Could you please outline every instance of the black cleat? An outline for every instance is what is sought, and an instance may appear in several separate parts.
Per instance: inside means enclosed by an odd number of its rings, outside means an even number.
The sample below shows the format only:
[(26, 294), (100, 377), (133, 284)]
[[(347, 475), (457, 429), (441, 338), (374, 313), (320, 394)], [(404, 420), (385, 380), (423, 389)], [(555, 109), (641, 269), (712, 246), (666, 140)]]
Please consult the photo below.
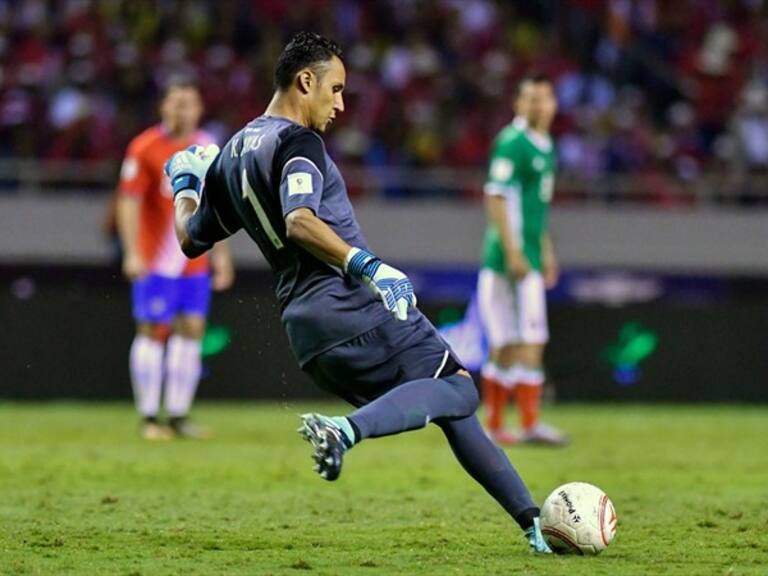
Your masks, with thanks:
[(203, 440), (209, 439), (213, 436), (211, 429), (205, 426), (191, 422), (185, 417), (172, 417), (169, 422), (169, 426), (173, 434), (177, 438)]
[(329, 481), (335, 481), (340, 476), (343, 460), (343, 454), (348, 449), (344, 438), (344, 434), (337, 424), (330, 418), (316, 413), (309, 413), (301, 416), (302, 424), (298, 431), (304, 439), (311, 443), (314, 449), (312, 458), (315, 462), (314, 470), (323, 478)]

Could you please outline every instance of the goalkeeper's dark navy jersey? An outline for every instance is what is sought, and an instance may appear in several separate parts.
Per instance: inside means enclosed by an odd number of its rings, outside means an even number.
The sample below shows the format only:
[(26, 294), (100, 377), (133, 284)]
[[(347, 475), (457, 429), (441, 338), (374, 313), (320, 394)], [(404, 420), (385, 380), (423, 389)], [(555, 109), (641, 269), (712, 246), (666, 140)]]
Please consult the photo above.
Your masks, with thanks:
[(363, 284), (344, 275), (342, 271), (319, 260), (287, 239), (284, 217), (296, 208), (309, 208), (339, 236), (351, 246), (368, 249), (356, 219), (340, 172), (327, 153), (322, 140), (315, 132), (284, 118), (261, 116), (249, 123), (228, 142), (208, 172), (200, 208), (190, 224), (189, 231), (195, 242), (205, 247), (243, 228), (257, 244), (274, 272), (276, 293), (292, 350), (302, 366), (316, 355), (379, 326), (389, 318), (389, 313)]

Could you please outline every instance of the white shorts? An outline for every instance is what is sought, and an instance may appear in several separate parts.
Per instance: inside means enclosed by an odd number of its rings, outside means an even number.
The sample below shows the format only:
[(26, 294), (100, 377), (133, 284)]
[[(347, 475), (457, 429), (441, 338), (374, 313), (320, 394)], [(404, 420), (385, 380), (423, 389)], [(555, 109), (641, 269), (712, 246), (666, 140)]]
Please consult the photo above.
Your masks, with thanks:
[(549, 340), (544, 282), (540, 272), (530, 271), (521, 281), (511, 282), (508, 277), (488, 269), (482, 269), (479, 274), (478, 287), (478, 296), (479, 308), (486, 334), (491, 347), (496, 348), (511, 344), (544, 344)]

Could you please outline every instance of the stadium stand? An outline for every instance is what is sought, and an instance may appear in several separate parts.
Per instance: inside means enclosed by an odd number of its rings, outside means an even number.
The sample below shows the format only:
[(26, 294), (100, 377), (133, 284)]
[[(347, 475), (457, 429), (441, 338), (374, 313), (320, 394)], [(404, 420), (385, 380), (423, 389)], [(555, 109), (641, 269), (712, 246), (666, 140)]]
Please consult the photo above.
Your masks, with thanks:
[[(574, 177), (559, 195), (560, 202), (598, 196), (610, 201), (628, 198), (665, 205), (697, 203), (699, 197), (751, 200), (764, 188), (768, 164), (768, 11), (763, 1), (584, 0), (500, 3), (484, 0), (431, 0), (415, 3), (392, 0), (330, 2), (309, 0), (287, 3), (271, 0), (231, 2), (175, 1), (22, 0), (0, 2), (0, 160), (41, 158), (61, 174), (61, 161), (85, 160), (85, 182), (108, 183), (129, 138), (155, 117), (153, 108), (159, 86), (170, 73), (194, 73), (203, 88), (208, 112), (206, 128), (226, 139), (235, 127), (262, 111), (273, 88), (268, 68), (283, 41), (297, 30), (311, 28), (336, 37), (346, 48), (348, 109), (330, 139), (332, 153), (347, 167), (358, 167), (383, 176), (377, 187), (364, 177), (353, 178), (353, 193), (376, 191), (387, 197), (451, 194), (478, 196), (475, 172), (483, 167), (492, 136), (510, 118), (509, 100), (516, 78), (533, 67), (554, 77), (562, 109), (555, 129), (560, 145), (559, 159), (563, 173)], [(4, 188), (29, 187), (14, 163), (0, 163), (0, 183)], [(457, 187), (454, 175), (436, 177), (434, 169), (445, 166), (470, 172)], [(410, 187), (414, 168), (426, 185)], [(32, 165), (26, 171), (34, 183), (39, 170)]]

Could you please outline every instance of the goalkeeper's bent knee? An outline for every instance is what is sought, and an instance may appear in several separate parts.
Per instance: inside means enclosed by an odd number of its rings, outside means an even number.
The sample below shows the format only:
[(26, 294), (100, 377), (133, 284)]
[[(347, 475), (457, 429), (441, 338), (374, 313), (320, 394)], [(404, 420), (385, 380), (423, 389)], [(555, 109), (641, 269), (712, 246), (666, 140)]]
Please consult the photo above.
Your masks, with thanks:
[(449, 376), (439, 378), (450, 384), (453, 388), (461, 397), (463, 402), (462, 409), (464, 416), (470, 416), (476, 411), (479, 405), (479, 394), (472, 378), (466, 374), (456, 373)]

